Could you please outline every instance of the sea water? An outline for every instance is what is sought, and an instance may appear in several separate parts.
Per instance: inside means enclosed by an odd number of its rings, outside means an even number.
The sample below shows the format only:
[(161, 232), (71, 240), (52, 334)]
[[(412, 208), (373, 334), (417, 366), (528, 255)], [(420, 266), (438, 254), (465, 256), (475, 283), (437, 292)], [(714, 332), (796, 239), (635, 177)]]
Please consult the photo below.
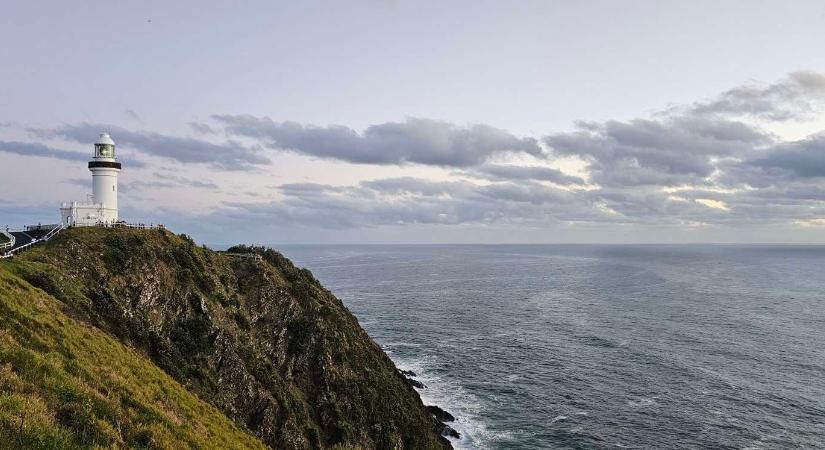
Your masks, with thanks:
[(490, 246), (293, 246), (280, 248), (287, 256), (308, 269), (346, 304), (369, 334), (402, 369), (413, 370), (427, 387), (419, 391), (426, 404), (437, 404), (457, 417), (452, 426), (464, 436), (453, 444), (458, 448), (501, 449), (568, 448), (825, 448), (825, 246)]

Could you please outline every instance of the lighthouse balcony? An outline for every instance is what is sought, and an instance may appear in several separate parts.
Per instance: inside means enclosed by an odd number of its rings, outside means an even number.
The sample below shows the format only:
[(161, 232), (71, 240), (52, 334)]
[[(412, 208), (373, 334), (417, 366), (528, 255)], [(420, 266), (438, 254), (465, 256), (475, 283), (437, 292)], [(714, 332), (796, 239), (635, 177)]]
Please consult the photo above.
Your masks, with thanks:
[(90, 208), (99, 209), (103, 209), (103, 203), (87, 202), (81, 202), (74, 201), (70, 202), (62, 202), (60, 209), (86, 209)]
[(121, 163), (113, 160), (95, 160), (88, 163), (88, 169), (104, 168), (121, 170), (122, 166)]

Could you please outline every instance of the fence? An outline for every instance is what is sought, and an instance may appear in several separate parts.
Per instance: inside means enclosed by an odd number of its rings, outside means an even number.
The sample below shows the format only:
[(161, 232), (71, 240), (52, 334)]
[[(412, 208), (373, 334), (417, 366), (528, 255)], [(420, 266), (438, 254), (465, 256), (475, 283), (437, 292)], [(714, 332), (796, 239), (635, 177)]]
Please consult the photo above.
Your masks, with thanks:
[(1, 234), (7, 238), (7, 242), (0, 244), (0, 254), (4, 253), (7, 250), (14, 247), (15, 241), (16, 243), (16, 238), (8, 232), (0, 230), (0, 234)]
[(232, 257), (241, 258), (252, 259), (258, 261), (262, 261), (263, 259), (261, 255), (253, 253), (238, 253), (220, 252), (221, 255)]
[[(47, 241), (56, 235), (66, 227), (59, 225), (54, 225), (43, 237), (38, 239), (36, 238), (25, 244), (19, 247), (13, 248), (16, 241), (15, 237), (5, 232), (2, 233), (11, 238), (11, 246), (4, 248), (0, 247), (0, 250), (7, 250), (5, 253), (0, 254), (0, 259), (9, 258), (13, 256), (13, 255), (38, 243)], [(26, 227), (28, 231), (43, 231), (47, 228), (42, 228), (43, 226), (39, 225), (34, 227)], [(6, 249), (11, 248), (10, 250)]]
[(99, 222), (92, 226), (107, 228), (122, 228), (145, 229), (166, 229), (165, 225), (161, 224), (148, 223), (150, 224), (142, 223), (114, 222)]

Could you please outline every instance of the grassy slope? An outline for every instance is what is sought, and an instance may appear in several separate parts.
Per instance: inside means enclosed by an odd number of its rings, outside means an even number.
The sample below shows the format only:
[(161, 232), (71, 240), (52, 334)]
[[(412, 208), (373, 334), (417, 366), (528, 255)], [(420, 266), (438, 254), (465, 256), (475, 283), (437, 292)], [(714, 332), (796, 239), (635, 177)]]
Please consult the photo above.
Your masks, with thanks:
[(196, 395), (217, 407), (237, 424), (250, 430), (273, 448), (389, 448), (432, 449), (450, 447), (437, 433), (417, 394), (399, 377), (390, 359), (373, 342), (341, 302), (315, 280), (310, 272), (296, 267), (275, 251), (239, 248), (235, 251), (253, 251), (264, 257), (262, 262), (222, 256), (167, 231), (147, 230), (77, 228), (66, 230), (48, 243), (32, 248), (5, 265), (9, 271), (56, 297), (73, 313), (151, 358), (154, 363)]
[(96, 447), (167, 448), (264, 448), (259, 440), (243, 432), (212, 406), (200, 400), (146, 359), (101, 331), (72, 318), (62, 311), (64, 305), (6, 270), (8, 263), (0, 264), (0, 437), (0, 448), (87, 448)]

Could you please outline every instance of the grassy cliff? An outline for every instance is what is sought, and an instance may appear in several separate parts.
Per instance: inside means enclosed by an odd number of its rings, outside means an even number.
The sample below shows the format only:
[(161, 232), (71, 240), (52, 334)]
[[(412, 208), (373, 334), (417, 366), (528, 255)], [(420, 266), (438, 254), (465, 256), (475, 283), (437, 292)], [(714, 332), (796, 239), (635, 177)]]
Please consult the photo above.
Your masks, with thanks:
[[(4, 276), (31, 291), (31, 285), (43, 290), (37, 294), (77, 322), (91, 325), (88, 330), (113, 336), (117, 343), (140, 353), (192, 393), (215, 406), (240, 427), (257, 436), (271, 448), (449, 448), (415, 392), (396, 371), (394, 365), (362, 329), (341, 302), (319, 284), (309, 271), (295, 267), (289, 260), (273, 250), (239, 247), (232, 252), (256, 254), (260, 258), (243, 258), (227, 256), (195, 245), (190, 239), (161, 230), (143, 230), (82, 228), (69, 230), (1, 265)], [(15, 362), (0, 355), (0, 364), (22, 381), (29, 376), (18, 372)], [(5, 317), (0, 317), (0, 330), (4, 329)], [(18, 295), (3, 296), (17, 302)], [(47, 403), (43, 411), (55, 412)], [(107, 368), (117, 375), (121, 369)], [(67, 361), (79, 360), (73, 355)]]
[(188, 391), (147, 359), (101, 331), (71, 317), (64, 312), (65, 305), (10, 273), (0, 270), (0, 438), (0, 449), (121, 447), (140, 448), (265, 448), (260, 440), (242, 431), (219, 411)]

